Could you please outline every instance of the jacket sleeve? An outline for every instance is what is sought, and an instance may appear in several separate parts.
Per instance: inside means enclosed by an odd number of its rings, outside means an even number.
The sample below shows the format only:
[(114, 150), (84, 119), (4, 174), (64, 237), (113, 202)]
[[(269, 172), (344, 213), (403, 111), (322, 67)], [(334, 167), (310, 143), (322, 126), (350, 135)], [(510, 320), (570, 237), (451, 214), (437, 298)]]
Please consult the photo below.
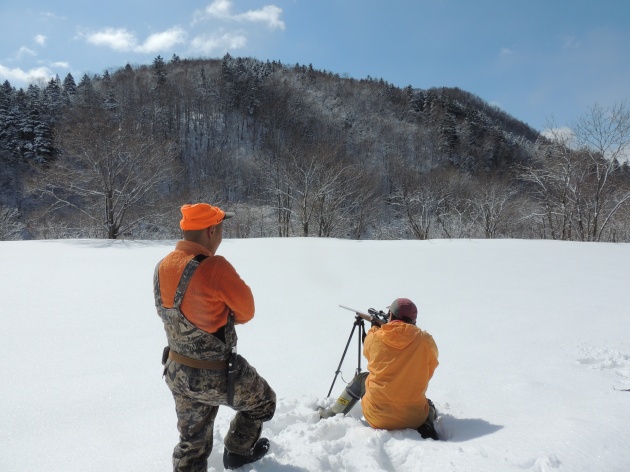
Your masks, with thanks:
[(375, 326), (370, 329), (367, 333), (365, 338), (363, 341), (363, 354), (369, 363), (371, 356), (371, 352), (373, 348), (374, 337), (374, 333), (380, 328)]
[(433, 375), (435, 370), (439, 364), (438, 358), (439, 354), (437, 346), (433, 338), (429, 335), (427, 340), (429, 355), (428, 364), (429, 381)]
[(243, 281), (234, 268), (226, 259), (222, 258), (219, 269), (217, 283), (223, 296), (224, 301), (235, 317), (235, 323), (240, 324), (246, 323), (253, 318), (255, 310), (254, 300), (252, 292), (249, 286)]

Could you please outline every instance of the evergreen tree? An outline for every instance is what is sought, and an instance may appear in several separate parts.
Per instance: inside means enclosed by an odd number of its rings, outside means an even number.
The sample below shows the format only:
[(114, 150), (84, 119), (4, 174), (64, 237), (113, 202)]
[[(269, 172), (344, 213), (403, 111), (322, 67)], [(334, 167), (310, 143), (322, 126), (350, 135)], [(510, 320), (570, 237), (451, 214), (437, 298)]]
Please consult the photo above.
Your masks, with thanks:
[(15, 92), (9, 106), (5, 121), (5, 140), (7, 151), (17, 156), (22, 156), (22, 145), (21, 132), (23, 117), (26, 112), (26, 94), (23, 89), (20, 89), (16, 92)]
[(232, 71), (232, 66), (233, 60), (232, 56), (227, 52), (222, 59), (221, 66), (221, 71), (223, 80), (227, 82), (233, 82)]
[(164, 61), (162, 57), (159, 55), (153, 60), (153, 68), (154, 70), (153, 75), (159, 87), (166, 82), (166, 69)]
[(115, 97), (115, 92), (110, 73), (106, 70), (102, 78), (103, 87), (107, 92), (107, 96), (103, 103), (104, 108), (111, 111), (118, 108), (118, 102)]
[(108, 94), (107, 98), (104, 103), (105, 110), (106, 109), (112, 111), (117, 109), (119, 106), (119, 104), (115, 97), (115, 91), (114, 89), (111, 85), (108, 90)]
[(35, 128), (39, 121), (39, 116), (41, 107), (39, 95), (39, 89), (34, 84), (30, 84), (26, 93), (26, 107), (20, 117), (19, 128), (19, 142), (20, 154), (25, 158), (30, 160), (34, 158), (33, 143), (35, 136)]
[(7, 79), (0, 87), (0, 142), (8, 142), (9, 140), (10, 128), (9, 119), (14, 91)]
[(35, 125), (34, 130), (33, 151), (33, 155), (35, 162), (40, 163), (46, 162), (52, 159), (54, 152), (52, 140), (52, 129), (49, 123), (44, 119), (40, 119)]
[[(4, 107), (8, 108), (8, 104), (15, 91), (15, 90), (11, 85), (8, 80), (4, 80), (6, 81), (0, 86), (0, 107), (6, 106)], [(2, 108), (0, 108), (1, 112)]]
[(48, 111), (49, 101), (46, 89), (42, 91), (36, 85), (30, 84), (26, 92), (18, 93), (16, 102), (9, 115), (8, 132), (14, 136), (10, 136), (9, 149), (25, 159), (38, 163), (42, 163), (50, 159), (53, 155), (52, 134), (52, 117)]
[(76, 95), (77, 91), (77, 87), (74, 78), (71, 73), (68, 73), (65, 78), (62, 85), (63, 89), (63, 90), (67, 95), (72, 97), (72, 96)]
[(77, 93), (77, 87), (74, 78), (69, 72), (64, 79), (62, 86), (62, 101), (64, 105), (70, 105)]
[(85, 73), (77, 87), (77, 91), (79, 96), (81, 100), (84, 104), (92, 105), (96, 104), (97, 97), (97, 93), (92, 82), (92, 79)]
[(45, 90), (45, 103), (48, 108), (48, 112), (51, 117), (55, 117), (60, 111), (60, 109), (63, 103), (63, 92), (61, 80), (60, 80), (58, 74), (55, 79), (51, 79), (48, 84)]

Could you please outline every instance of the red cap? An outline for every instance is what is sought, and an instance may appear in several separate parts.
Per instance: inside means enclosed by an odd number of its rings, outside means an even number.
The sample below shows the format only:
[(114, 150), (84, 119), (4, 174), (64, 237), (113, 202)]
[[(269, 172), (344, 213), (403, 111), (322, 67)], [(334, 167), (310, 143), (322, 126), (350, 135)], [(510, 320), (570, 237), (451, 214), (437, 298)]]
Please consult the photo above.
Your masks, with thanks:
[(398, 298), (390, 305), (389, 310), (396, 319), (399, 319), (408, 323), (415, 324), (417, 317), (417, 309), (414, 303), (410, 300), (406, 298)]

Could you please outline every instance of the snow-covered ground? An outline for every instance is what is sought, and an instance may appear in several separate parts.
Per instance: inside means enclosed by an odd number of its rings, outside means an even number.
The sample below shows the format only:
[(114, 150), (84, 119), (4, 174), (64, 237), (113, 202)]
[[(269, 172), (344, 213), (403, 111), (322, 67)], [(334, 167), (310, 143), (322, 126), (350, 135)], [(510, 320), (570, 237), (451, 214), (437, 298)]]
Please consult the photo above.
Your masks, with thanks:
[[(263, 460), (244, 470), (271, 471), (578, 471), (630, 471), (630, 391), (630, 360), (630, 245), (505, 240), (363, 241), (294, 238), (280, 239), (225, 240), (219, 251), (229, 259), (254, 291), (258, 311), (253, 321), (239, 328), (239, 350), (275, 388), (279, 401), (276, 415), (264, 428), (273, 448)], [(165, 340), (162, 324), (153, 307), (152, 276), (155, 263), (173, 248), (174, 242), (76, 241), (0, 242), (1, 337), (0, 436), (0, 472), (61, 471), (169, 471), (177, 433), (173, 400), (161, 377), (160, 359)], [(337, 306), (384, 309), (395, 297), (411, 297), (420, 309), (418, 325), (433, 334), (440, 351), (440, 364), (427, 392), (442, 413), (437, 426), (446, 441), (422, 440), (414, 430), (389, 432), (366, 427), (359, 404), (349, 416), (320, 421), (314, 407), (331, 404), (345, 383), (338, 378), (331, 398), (325, 398), (353, 325), (353, 314)], [(208, 470), (222, 470), (222, 441), (233, 412), (221, 408), (215, 426), (215, 445)], [(350, 380), (358, 363), (354, 338), (342, 368), (343, 379)]]

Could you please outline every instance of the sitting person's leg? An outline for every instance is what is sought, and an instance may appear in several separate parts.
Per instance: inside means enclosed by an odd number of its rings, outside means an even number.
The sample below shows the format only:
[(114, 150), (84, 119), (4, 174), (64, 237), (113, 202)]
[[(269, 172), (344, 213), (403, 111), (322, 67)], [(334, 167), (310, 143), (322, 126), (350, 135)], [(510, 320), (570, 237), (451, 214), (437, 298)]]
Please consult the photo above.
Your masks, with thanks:
[(355, 376), (351, 382), (347, 385), (342, 393), (331, 407), (326, 409), (321, 408), (319, 411), (321, 418), (328, 418), (340, 414), (348, 414), (357, 402), (362, 398), (365, 393), (365, 382), (369, 372), (362, 372)]

